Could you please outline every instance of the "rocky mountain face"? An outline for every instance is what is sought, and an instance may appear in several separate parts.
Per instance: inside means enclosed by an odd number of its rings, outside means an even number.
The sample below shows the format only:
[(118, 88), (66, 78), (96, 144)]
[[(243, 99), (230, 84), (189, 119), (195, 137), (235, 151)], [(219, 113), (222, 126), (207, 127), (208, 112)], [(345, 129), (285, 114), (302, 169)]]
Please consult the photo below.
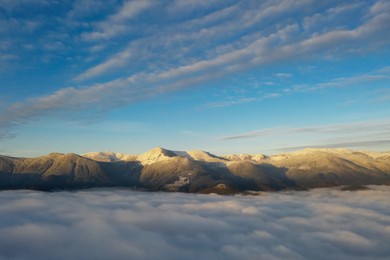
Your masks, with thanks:
[(84, 155), (55, 153), (36, 158), (19, 158), (0, 156), (0, 189), (19, 189), (23, 188), (49, 190), (94, 187), (110, 187), (117, 186), (138, 188), (156, 191), (179, 191), (183, 192), (228, 194), (250, 190), (259, 191), (272, 191), (288, 189), (305, 189), (346, 185), (353, 186), (374, 184), (381, 185), (390, 185), (390, 153), (366, 152), (359, 152), (346, 149), (306, 149), (301, 151), (270, 156), (260, 154), (256, 155), (241, 154), (224, 156), (220, 157), (203, 151), (172, 151), (158, 147), (138, 156), (107, 152), (89, 153)]

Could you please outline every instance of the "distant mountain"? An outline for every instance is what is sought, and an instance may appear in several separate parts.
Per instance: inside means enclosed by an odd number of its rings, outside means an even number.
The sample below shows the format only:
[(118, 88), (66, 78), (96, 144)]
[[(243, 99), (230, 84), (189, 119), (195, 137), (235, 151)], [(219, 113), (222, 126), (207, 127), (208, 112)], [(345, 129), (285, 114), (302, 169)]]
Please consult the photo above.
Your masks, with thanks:
[(261, 154), (233, 154), (231, 155), (222, 156), (228, 160), (233, 161), (248, 161), (256, 163), (259, 163), (269, 159), (269, 157), (265, 155)]
[(5, 156), (0, 156), (0, 189), (19, 189), (24, 188), (45, 190), (123, 186), (158, 191), (174, 191), (204, 193), (213, 192), (223, 194), (235, 193), (249, 190), (260, 191), (272, 191), (288, 189), (305, 189), (346, 185), (353, 186), (374, 184), (381, 185), (390, 185), (390, 153), (352, 151), (347, 149), (306, 149), (301, 151), (270, 156), (259, 154), (234, 154), (220, 157), (204, 151), (173, 151), (158, 147), (138, 156), (109, 152), (94, 152), (81, 155), (52, 153), (46, 156), (35, 158), (17, 158)]
[(89, 152), (91, 153), (82, 154), (81, 156), (92, 159), (98, 161), (108, 162), (121, 161), (132, 161), (136, 160), (137, 156), (138, 155), (130, 155), (121, 153), (113, 152)]

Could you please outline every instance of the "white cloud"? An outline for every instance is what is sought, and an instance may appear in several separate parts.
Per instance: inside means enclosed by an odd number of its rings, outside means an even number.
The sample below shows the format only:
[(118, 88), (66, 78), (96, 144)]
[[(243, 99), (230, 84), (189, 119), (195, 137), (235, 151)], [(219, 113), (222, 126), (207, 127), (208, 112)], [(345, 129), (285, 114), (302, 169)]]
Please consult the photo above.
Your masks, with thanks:
[(319, 189), (302, 192), (263, 193), (258, 196), (229, 196), (136, 192), (128, 190), (100, 189), (71, 192), (44, 193), (33, 191), (0, 191), (0, 258), (33, 259), (51, 258), (62, 259), (90, 259), (94, 258), (137, 259), (316, 259), (386, 259), (390, 254), (390, 250), (387, 245), (390, 238), (388, 200), (390, 191), (388, 187), (372, 186), (370, 190), (352, 192), (333, 189)]

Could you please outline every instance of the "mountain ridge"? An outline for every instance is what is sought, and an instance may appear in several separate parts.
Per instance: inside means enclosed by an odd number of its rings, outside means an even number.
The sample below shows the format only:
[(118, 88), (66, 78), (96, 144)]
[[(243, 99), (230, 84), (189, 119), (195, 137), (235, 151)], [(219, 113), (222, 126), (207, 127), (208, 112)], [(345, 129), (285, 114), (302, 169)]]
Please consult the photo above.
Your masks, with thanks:
[(306, 189), (335, 186), (381, 184), (390, 185), (390, 152), (355, 151), (343, 148), (339, 149), (320, 148), (316, 149), (311, 148), (289, 153), (268, 156), (261, 154), (238, 154), (219, 156), (203, 151), (175, 151), (157, 147), (139, 155), (129, 155), (112, 152), (95, 152), (79, 155), (72, 153), (65, 154), (53, 153), (35, 158), (23, 158), (4, 156), (0, 156), (0, 189), (18, 189), (23, 188), (48, 190), (69, 188), (108, 187), (116, 186), (133, 187), (150, 190), (154, 190), (205, 193), (212, 192), (224, 194), (231, 192), (243, 192), (249, 190), (261, 191), (266, 190), (274, 191), (289, 189)]

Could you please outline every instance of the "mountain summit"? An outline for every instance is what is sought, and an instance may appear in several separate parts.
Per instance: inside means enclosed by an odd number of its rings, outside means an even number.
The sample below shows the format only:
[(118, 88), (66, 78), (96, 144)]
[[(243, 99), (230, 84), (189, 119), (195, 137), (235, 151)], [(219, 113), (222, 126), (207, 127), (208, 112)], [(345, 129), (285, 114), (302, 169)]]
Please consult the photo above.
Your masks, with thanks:
[(173, 157), (178, 156), (174, 152), (160, 147), (156, 147), (149, 151), (142, 154), (135, 159), (140, 162), (143, 165), (147, 165), (155, 163), (161, 161), (168, 160)]

